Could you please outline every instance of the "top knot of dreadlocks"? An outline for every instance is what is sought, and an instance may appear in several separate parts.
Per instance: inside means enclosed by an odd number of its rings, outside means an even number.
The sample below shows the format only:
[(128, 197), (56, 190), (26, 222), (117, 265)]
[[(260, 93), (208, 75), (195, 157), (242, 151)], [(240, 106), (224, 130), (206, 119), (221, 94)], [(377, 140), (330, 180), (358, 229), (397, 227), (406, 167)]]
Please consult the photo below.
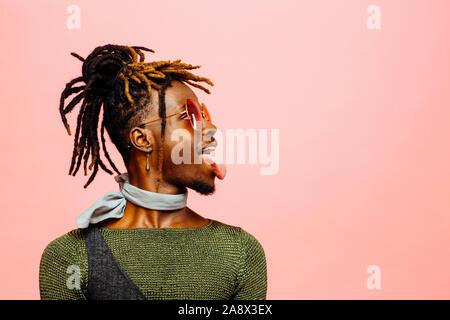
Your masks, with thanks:
[[(181, 81), (204, 91), (209, 94), (209, 90), (195, 82), (205, 82), (212, 86), (215, 85), (207, 78), (197, 76), (188, 71), (200, 67), (184, 63), (180, 60), (144, 62), (145, 58), (143, 51), (154, 52), (151, 48), (133, 46), (107, 45), (98, 47), (85, 59), (75, 53), (70, 54), (83, 61), (82, 75), (67, 83), (60, 100), (60, 112), (63, 123), (70, 136), (71, 131), (65, 115), (72, 111), (77, 104), (81, 103), (74, 140), (74, 149), (69, 174), (75, 176), (84, 158), (84, 172), (87, 176), (87, 164), (90, 154), (92, 159), (88, 169), (93, 171), (84, 187), (85, 189), (94, 179), (99, 167), (110, 174), (114, 174), (106, 166), (100, 158), (100, 148), (97, 130), (101, 107), (103, 106), (103, 117), (101, 127), (101, 138), (103, 151), (113, 170), (120, 174), (110, 157), (106, 149), (104, 134), (105, 128), (124, 159), (125, 163), (129, 161), (128, 133), (135, 123), (131, 121), (142, 108), (144, 102), (148, 100), (152, 88), (159, 92), (159, 114), (162, 119), (161, 139), (164, 140), (164, 135), (166, 119), (165, 100), (165, 90), (173, 80)], [(66, 106), (64, 101), (73, 94), (77, 94)], [(85, 83), (79, 86), (73, 86), (78, 83)]]
[(90, 83), (93, 93), (97, 93), (103, 95), (110, 91), (114, 81), (124, 65), (124, 61), (118, 56), (114, 55), (115, 53), (102, 52), (96, 53), (94, 52), (84, 61), (82, 69), (83, 78), (85, 83)]

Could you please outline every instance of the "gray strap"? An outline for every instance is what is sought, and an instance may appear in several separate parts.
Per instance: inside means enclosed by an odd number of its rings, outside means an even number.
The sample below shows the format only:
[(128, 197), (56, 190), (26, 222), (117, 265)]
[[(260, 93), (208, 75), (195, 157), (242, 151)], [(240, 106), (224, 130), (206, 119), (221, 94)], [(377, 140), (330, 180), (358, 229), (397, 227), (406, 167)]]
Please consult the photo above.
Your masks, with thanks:
[(91, 300), (146, 300), (146, 298), (135, 284), (117, 262), (97, 226), (91, 224), (88, 228), (83, 229), (86, 245), (88, 257), (88, 277), (87, 298)]

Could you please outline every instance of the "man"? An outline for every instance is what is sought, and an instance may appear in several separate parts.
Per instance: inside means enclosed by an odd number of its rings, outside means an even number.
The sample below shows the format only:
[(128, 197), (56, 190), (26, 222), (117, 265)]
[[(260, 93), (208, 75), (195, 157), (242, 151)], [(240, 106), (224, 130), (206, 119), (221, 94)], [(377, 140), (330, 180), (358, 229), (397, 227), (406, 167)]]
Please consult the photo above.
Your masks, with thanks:
[[(199, 67), (176, 61), (159, 61), (146, 63), (143, 51), (154, 51), (143, 47), (106, 45), (96, 48), (85, 60), (76, 54), (71, 53), (83, 62), (83, 75), (68, 83), (61, 97), (60, 112), (67, 131), (71, 134), (65, 115), (83, 100), (78, 117), (73, 156), (69, 174), (75, 175), (84, 159), (84, 170), (86, 175), (89, 156), (93, 158), (88, 168), (94, 170), (84, 188), (92, 182), (99, 167), (112, 174), (101, 159), (98, 135), (98, 119), (103, 106), (103, 118), (100, 130), (103, 151), (113, 169), (120, 175), (115, 177), (122, 191), (107, 194), (77, 218), (78, 229), (73, 230), (51, 242), (43, 252), (40, 267), (40, 290), (42, 299), (265, 299), (267, 288), (266, 258), (263, 248), (255, 237), (241, 228), (203, 217), (186, 206), (187, 188), (207, 195), (215, 192), (215, 178), (224, 179), (225, 166), (215, 163), (210, 154), (217, 144), (213, 137), (217, 130), (206, 107), (186, 84), (199, 88), (208, 93), (208, 89), (195, 82), (204, 82), (213, 85), (209, 79), (197, 76), (188, 71)], [(104, 128), (122, 156), (127, 170), (125, 174), (119, 172), (106, 151)], [(65, 98), (77, 94), (68, 105), (64, 106)], [(174, 139), (181, 132), (184, 145)]]

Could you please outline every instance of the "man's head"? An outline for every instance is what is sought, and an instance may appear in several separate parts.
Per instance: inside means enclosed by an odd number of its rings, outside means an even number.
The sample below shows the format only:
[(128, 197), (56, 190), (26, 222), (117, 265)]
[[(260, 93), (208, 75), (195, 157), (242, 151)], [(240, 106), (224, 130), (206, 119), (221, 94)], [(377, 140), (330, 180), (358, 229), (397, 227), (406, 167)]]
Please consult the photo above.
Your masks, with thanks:
[(160, 178), (166, 183), (181, 187), (187, 187), (204, 194), (214, 193), (214, 182), (215, 178), (214, 167), (202, 160), (202, 150), (209, 146), (214, 148), (217, 143), (213, 137), (217, 129), (214, 124), (206, 119), (196, 119), (201, 121), (196, 122), (195, 131), (190, 120), (185, 111), (188, 98), (200, 107), (201, 105), (195, 93), (187, 86), (181, 82), (174, 80), (165, 92), (165, 99), (166, 115), (164, 139), (160, 139), (161, 135), (161, 119), (156, 111), (158, 92), (152, 92), (154, 99), (149, 102), (148, 110), (153, 110), (148, 113), (142, 124), (131, 128), (129, 138), (132, 150), (128, 167), (128, 171), (139, 172), (144, 176), (145, 161), (144, 157), (150, 152), (150, 171), (161, 173)]
[[(147, 155), (151, 166), (151, 176), (158, 175), (158, 182), (168, 183), (182, 188), (188, 187), (204, 194), (214, 193), (214, 180), (217, 167), (203, 162), (199, 163), (195, 161), (195, 152), (208, 145), (216, 143), (213, 136), (217, 129), (208, 119), (197, 119), (200, 130), (194, 130), (190, 121), (180, 114), (189, 99), (201, 107), (198, 98), (186, 84), (196, 87), (208, 93), (210, 91), (196, 82), (204, 82), (214, 85), (209, 79), (197, 76), (188, 71), (200, 67), (183, 63), (179, 60), (173, 61), (160, 61), (145, 63), (143, 51), (154, 51), (143, 47), (130, 47), (114, 45), (107, 45), (96, 48), (85, 60), (73, 52), (72, 55), (83, 61), (83, 76), (75, 79), (68, 83), (61, 96), (60, 111), (66, 130), (71, 134), (65, 115), (82, 101), (75, 136), (74, 150), (69, 174), (75, 175), (84, 159), (84, 170), (86, 176), (88, 157), (92, 157), (89, 169), (94, 170), (84, 188), (93, 181), (99, 166), (105, 171), (112, 174), (100, 158), (100, 146), (97, 132), (100, 110), (103, 105), (103, 116), (100, 132), (103, 152), (113, 169), (120, 174), (106, 150), (104, 132), (106, 128), (111, 139), (121, 154), (128, 170), (146, 176), (150, 175), (146, 169)], [(191, 160), (186, 163), (173, 162), (174, 158), (188, 156), (189, 150)], [(71, 94), (77, 94), (65, 108), (64, 102)], [(182, 143), (190, 142), (188, 147), (179, 148)], [(84, 81), (84, 85), (75, 88), (74, 84)], [(195, 143), (201, 146), (196, 149)]]

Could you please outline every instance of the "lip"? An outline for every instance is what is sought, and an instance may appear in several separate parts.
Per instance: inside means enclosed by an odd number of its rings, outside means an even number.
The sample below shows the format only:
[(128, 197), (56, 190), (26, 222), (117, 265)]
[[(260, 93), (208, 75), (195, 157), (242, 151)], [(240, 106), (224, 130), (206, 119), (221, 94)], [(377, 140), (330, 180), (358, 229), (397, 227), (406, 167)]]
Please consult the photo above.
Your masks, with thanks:
[(204, 150), (208, 148), (212, 148), (211, 147), (215, 149), (217, 146), (217, 141), (215, 141), (207, 145), (202, 147), (202, 153), (203, 151)]

